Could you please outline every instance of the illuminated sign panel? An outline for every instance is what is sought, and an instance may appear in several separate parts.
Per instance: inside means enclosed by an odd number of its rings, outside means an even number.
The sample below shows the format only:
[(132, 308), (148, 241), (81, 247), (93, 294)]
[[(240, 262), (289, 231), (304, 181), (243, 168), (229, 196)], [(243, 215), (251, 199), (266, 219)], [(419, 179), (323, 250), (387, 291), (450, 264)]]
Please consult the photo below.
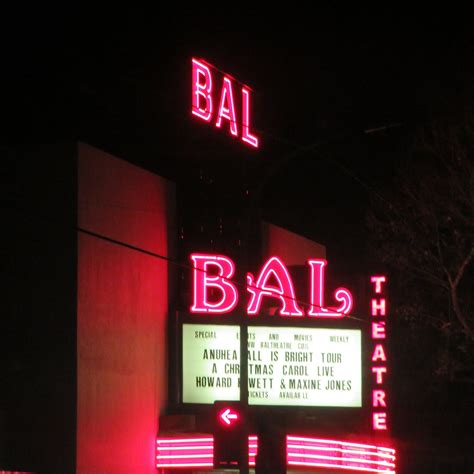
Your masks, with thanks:
[[(352, 407), (361, 407), (361, 330), (341, 329), (249, 326), (248, 331), (248, 371), (249, 405)], [(240, 358), (239, 325), (225, 325), (183, 324), (183, 403), (211, 404), (216, 400), (239, 400)]]

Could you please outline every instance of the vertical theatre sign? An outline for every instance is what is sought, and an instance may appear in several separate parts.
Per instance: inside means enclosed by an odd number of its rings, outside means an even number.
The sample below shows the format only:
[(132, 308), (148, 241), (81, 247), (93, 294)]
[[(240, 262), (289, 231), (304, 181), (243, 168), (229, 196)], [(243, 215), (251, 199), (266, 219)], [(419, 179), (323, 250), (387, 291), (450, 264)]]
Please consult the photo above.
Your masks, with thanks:
[(222, 129), (226, 128), (233, 137), (239, 137), (246, 144), (254, 148), (259, 148), (259, 137), (251, 130), (251, 98), (252, 90), (234, 79), (230, 75), (218, 73), (212, 65), (201, 59), (192, 58), (192, 102), (191, 113), (200, 120), (213, 124), (217, 128)]
[(371, 327), (371, 334), (373, 343), (372, 364), (373, 383), (372, 398), (372, 426), (375, 431), (388, 430), (387, 415), (386, 383), (387, 369), (386, 341), (387, 335), (386, 328), (387, 306), (387, 300), (385, 296), (385, 285), (387, 281), (386, 277), (382, 275), (371, 276), (372, 296), (370, 300), (370, 311), (372, 320)]
[[(193, 303), (189, 310), (193, 313), (212, 314), (223, 314), (231, 312), (238, 304), (238, 293), (236, 285), (231, 281), (235, 271), (235, 263), (229, 258), (222, 255), (192, 254), (190, 258), (193, 263)], [(285, 264), (279, 257), (273, 256), (266, 261), (257, 276), (247, 272), (247, 290), (250, 295), (247, 307), (247, 314), (253, 316), (258, 314), (263, 298), (271, 298), (277, 300), (280, 304), (279, 314), (283, 316), (298, 317), (304, 316), (304, 311), (297, 302), (295, 290), (291, 276)], [(327, 262), (323, 259), (311, 259), (307, 261), (309, 268), (310, 300), (306, 315), (311, 317), (324, 318), (341, 318), (349, 314), (353, 305), (353, 298), (351, 293), (348, 289), (340, 287), (334, 291), (334, 299), (338, 302), (337, 306), (325, 307), (324, 296), (324, 283), (325, 269)], [(211, 290), (214, 296), (210, 300)]]

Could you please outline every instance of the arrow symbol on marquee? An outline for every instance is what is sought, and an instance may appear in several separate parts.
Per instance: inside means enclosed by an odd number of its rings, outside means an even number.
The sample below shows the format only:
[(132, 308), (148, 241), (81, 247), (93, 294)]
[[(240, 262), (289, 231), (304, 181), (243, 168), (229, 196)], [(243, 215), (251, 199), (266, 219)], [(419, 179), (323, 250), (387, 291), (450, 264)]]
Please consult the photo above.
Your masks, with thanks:
[(238, 419), (238, 415), (230, 410), (228, 407), (225, 411), (221, 412), (220, 417), (227, 425), (230, 425), (232, 422), (232, 420), (236, 420)]

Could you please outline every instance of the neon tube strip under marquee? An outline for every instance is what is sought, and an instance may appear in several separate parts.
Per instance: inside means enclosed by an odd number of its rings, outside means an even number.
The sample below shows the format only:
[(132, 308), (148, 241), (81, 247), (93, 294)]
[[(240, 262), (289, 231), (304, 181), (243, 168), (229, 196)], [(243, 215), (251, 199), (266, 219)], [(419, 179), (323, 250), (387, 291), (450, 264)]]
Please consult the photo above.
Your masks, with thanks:
[[(157, 462), (156, 466), (159, 468), (170, 468), (213, 467), (213, 439), (210, 435), (209, 437), (181, 438), (161, 438), (157, 439)], [(249, 452), (249, 466), (255, 466), (255, 458), (257, 451), (257, 436), (249, 436), (248, 440)]]
[[(287, 465), (301, 468), (316, 467), (367, 473), (395, 474), (395, 450), (391, 448), (379, 447), (372, 445), (305, 437), (287, 436)], [(157, 438), (157, 468), (189, 468), (194, 467), (213, 468), (213, 437), (179, 438)], [(249, 466), (255, 466), (255, 457), (257, 452), (258, 440), (256, 436), (249, 436)]]

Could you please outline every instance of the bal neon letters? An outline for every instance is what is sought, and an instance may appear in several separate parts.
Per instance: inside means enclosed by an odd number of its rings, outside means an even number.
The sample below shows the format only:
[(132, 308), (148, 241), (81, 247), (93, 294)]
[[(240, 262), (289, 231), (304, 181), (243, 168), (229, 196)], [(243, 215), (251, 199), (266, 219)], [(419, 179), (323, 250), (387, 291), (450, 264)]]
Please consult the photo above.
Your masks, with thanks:
[[(206, 254), (193, 254), (189, 257), (193, 263), (192, 283), (193, 303), (190, 309), (191, 313), (212, 314), (223, 314), (231, 312), (238, 304), (238, 292), (236, 284), (231, 280), (235, 273), (235, 264), (230, 258), (222, 255)], [(247, 291), (250, 295), (247, 307), (247, 314), (253, 316), (259, 313), (264, 298), (270, 298), (279, 304), (279, 314), (283, 316), (300, 317), (305, 315), (303, 304), (298, 303), (295, 290), (291, 276), (285, 264), (280, 258), (273, 256), (266, 261), (256, 278), (251, 272), (246, 275)], [(340, 304), (335, 307), (324, 307), (324, 270), (327, 264), (325, 259), (312, 259), (308, 261), (310, 278), (310, 300), (305, 314), (310, 317), (329, 318), (341, 318), (350, 313), (353, 305), (353, 300), (351, 292), (345, 288), (337, 288), (334, 293), (334, 298)]]
[[(215, 120), (214, 124), (216, 128), (222, 128), (228, 125), (230, 134), (235, 137), (239, 137), (239, 125), (241, 129), (240, 134), (241, 140), (247, 144), (255, 148), (259, 148), (259, 140), (257, 136), (251, 132), (251, 118), (250, 103), (251, 89), (245, 86), (240, 86), (229, 75), (224, 75), (218, 101), (215, 101), (214, 95), (215, 83), (210, 65), (204, 61), (192, 58), (192, 114), (202, 120), (210, 123)], [(239, 113), (236, 103), (236, 94), (235, 90), (240, 87), (241, 96), (241, 118), (239, 121)], [(214, 107), (215, 102), (218, 104), (217, 111)]]

